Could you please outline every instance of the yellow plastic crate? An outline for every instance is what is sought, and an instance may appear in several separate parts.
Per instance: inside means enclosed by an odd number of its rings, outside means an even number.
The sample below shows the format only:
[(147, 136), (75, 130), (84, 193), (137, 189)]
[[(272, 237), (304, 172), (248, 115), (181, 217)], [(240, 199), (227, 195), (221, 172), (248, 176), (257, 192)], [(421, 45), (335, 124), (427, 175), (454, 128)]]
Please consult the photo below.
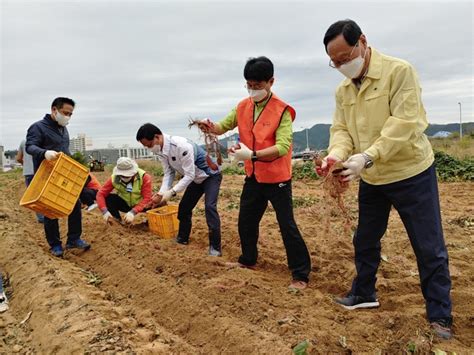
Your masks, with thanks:
[(60, 152), (58, 159), (51, 161), (43, 160), (32, 181), (25, 192), (20, 202), (21, 205), (52, 219), (66, 217), (71, 213), (76, 203), (88, 177), (88, 169), (65, 154)]
[(157, 208), (147, 211), (147, 215), (149, 227), (151, 231), (157, 235), (162, 238), (169, 239), (176, 237), (179, 227), (179, 222), (177, 217), (178, 211), (178, 206), (174, 205), (169, 205)]

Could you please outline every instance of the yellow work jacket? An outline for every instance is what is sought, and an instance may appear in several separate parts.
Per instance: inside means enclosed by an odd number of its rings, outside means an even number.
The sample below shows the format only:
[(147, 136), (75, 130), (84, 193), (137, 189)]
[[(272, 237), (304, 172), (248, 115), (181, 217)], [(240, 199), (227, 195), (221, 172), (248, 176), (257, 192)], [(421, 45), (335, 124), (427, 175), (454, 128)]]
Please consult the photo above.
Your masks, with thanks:
[(364, 169), (361, 174), (362, 180), (370, 184), (379, 185), (399, 181), (416, 175), (430, 167), (434, 160), (432, 148), (424, 132), (428, 125), (425, 112), (421, 98), (421, 90), (415, 70), (407, 61), (384, 55), (372, 48), (368, 71), (359, 89), (350, 79), (344, 80), (338, 87), (336, 91), (336, 109), (334, 114), (329, 147), (329, 154), (335, 155), (343, 160), (347, 159), (351, 154), (364, 152), (373, 158), (374, 164), (371, 168)]

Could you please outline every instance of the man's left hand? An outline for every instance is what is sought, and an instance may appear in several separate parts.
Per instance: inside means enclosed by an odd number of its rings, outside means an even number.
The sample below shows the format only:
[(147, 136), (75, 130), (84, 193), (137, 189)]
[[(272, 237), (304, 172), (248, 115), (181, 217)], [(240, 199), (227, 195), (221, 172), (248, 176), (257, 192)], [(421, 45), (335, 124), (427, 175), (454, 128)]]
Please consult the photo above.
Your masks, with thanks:
[(361, 172), (364, 169), (366, 162), (364, 155), (359, 153), (351, 156), (342, 164), (344, 168), (347, 168), (341, 172), (340, 175), (345, 176), (347, 176), (342, 180), (345, 181), (350, 181), (355, 179), (359, 177)]
[(241, 143), (239, 143), (239, 147), (234, 148), (233, 151), (235, 155), (235, 157), (237, 161), (241, 161), (250, 160), (252, 157), (253, 151), (248, 148), (245, 144)]

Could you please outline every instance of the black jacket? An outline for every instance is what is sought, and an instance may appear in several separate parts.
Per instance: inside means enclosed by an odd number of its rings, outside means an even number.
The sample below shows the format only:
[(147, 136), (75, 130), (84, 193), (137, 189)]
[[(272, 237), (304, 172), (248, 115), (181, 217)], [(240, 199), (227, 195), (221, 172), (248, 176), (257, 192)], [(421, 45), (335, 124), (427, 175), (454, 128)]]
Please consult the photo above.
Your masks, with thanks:
[(30, 126), (27, 132), (26, 147), (26, 151), (33, 156), (34, 171), (36, 172), (44, 158), (44, 155), (47, 150), (52, 150), (70, 155), (69, 146), (69, 134), (67, 128), (60, 126), (57, 122), (52, 119), (50, 114), (46, 114), (42, 120), (36, 122)]

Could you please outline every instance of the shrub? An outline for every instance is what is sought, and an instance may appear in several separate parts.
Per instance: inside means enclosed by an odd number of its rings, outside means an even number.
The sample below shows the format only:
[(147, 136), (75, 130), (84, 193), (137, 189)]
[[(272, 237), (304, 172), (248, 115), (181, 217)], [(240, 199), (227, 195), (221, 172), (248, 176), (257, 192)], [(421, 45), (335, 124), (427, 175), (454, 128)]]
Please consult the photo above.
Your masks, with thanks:
[(137, 164), (138, 164), (140, 168), (144, 170), (151, 175), (157, 177), (162, 177), (163, 175), (163, 169), (161, 163), (157, 162), (158, 161), (146, 160), (137, 160)]
[(440, 181), (474, 181), (474, 159), (470, 158), (459, 160), (448, 154), (440, 151), (435, 151), (435, 163), (438, 177)]
[(245, 171), (243, 167), (239, 167), (238, 165), (231, 164), (223, 167), (222, 172), (223, 175), (245, 175)]
[(314, 163), (312, 161), (309, 161), (301, 163), (296, 163), (293, 167), (293, 172), (292, 177), (297, 180), (300, 179), (319, 179), (319, 178), (315, 171), (314, 167)]

